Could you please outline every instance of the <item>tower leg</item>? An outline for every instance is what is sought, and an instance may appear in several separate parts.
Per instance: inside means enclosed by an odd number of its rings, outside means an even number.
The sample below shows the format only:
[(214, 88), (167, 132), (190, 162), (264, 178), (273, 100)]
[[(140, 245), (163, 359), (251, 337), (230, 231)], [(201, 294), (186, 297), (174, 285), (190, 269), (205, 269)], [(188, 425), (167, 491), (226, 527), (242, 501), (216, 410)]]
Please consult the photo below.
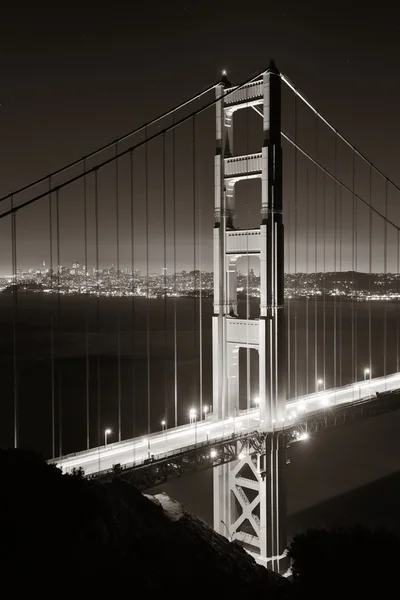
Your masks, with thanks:
[(285, 483), (286, 449), (285, 436), (280, 433), (270, 433), (265, 436), (262, 453), (257, 455), (247, 455), (243, 459), (214, 468), (214, 529), (232, 541), (237, 540), (254, 558), (258, 564), (282, 574), (287, 571), (285, 518), (286, 514), (286, 488)]

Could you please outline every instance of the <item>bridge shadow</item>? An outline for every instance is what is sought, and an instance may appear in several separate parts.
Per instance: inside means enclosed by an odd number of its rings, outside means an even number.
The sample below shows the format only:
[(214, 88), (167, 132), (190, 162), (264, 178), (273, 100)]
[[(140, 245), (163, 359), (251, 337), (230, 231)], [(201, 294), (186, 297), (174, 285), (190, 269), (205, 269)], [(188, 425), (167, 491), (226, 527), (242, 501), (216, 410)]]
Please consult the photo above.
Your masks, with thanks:
[(290, 542), (294, 535), (310, 528), (327, 528), (337, 526), (350, 526), (356, 524), (361, 524), (372, 529), (384, 529), (400, 536), (400, 513), (399, 509), (400, 499), (400, 471), (367, 484), (296, 513), (288, 516), (287, 526), (288, 530), (288, 541)]

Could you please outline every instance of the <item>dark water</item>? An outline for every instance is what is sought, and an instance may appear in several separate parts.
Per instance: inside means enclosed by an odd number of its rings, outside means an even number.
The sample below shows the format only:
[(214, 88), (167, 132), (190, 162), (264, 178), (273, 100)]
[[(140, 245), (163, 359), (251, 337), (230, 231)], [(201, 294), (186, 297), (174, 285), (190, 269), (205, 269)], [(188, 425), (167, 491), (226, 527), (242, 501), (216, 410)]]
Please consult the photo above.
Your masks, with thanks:
[[(0, 294), (0, 365), (1, 387), (0, 418), (0, 445), (8, 446), (13, 444), (13, 400), (15, 387), (18, 396), (20, 445), (37, 449), (47, 457), (52, 455), (52, 406), (54, 402), (54, 442), (56, 455), (86, 448), (86, 407), (89, 406), (90, 446), (102, 443), (102, 432), (108, 426), (117, 431), (119, 397), (121, 406), (122, 438), (146, 434), (149, 422), (151, 430), (159, 430), (163, 417), (173, 426), (176, 388), (178, 425), (187, 422), (189, 408), (198, 405), (201, 390), (204, 405), (212, 403), (211, 350), (212, 299), (204, 299), (200, 308), (198, 299), (163, 300), (94, 298), (46, 296), (20, 293), (18, 297), (16, 340), (17, 378), (14, 387), (13, 350), (13, 311), (12, 296)], [(369, 365), (369, 323), (371, 323), (371, 361), (374, 377), (397, 370), (398, 354), (398, 303), (376, 302), (372, 304), (347, 302), (325, 303), (321, 300), (290, 301), (287, 311), (289, 359), (288, 387), (291, 396), (314, 391), (316, 377), (323, 377), (327, 386), (347, 384), (355, 374), (361, 380), (364, 367)], [(247, 399), (247, 362), (244, 349), (240, 356), (240, 385), (241, 405), (245, 407)], [(250, 361), (251, 396), (257, 395), (258, 357), (252, 351)], [(254, 317), (258, 302), (254, 301), (249, 309)], [(239, 305), (240, 315), (245, 315), (245, 302)], [(176, 359), (174, 325), (176, 307)]]

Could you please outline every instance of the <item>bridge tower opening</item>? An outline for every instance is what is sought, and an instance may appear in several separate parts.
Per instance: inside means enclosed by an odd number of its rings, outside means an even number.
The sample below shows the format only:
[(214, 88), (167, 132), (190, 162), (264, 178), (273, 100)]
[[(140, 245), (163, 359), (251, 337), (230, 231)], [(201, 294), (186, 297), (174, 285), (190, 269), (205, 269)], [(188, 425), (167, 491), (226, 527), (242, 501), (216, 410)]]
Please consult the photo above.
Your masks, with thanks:
[[(280, 433), (285, 418), (286, 396), (286, 366), (284, 300), (284, 237), (282, 211), (281, 86), (280, 74), (272, 61), (262, 77), (237, 88), (230, 84), (225, 73), (216, 91), (215, 219), (213, 243), (214, 259), (214, 310), (212, 326), (213, 344), (213, 409), (219, 419), (235, 418), (239, 412), (239, 348), (257, 349), (259, 364), (259, 396), (257, 400), (260, 420), (260, 430), (266, 434), (263, 451), (260, 455), (241, 457), (235, 462), (214, 468), (214, 528), (221, 534), (238, 541), (262, 564), (277, 571), (286, 570), (285, 548), (286, 540), (284, 524), (286, 508), (284, 478), (286, 437)], [(260, 264), (260, 317), (244, 319), (238, 317), (237, 278), (237, 261), (241, 256), (258, 256)], [(240, 109), (256, 110), (263, 117), (263, 144), (261, 152), (238, 156), (234, 154), (233, 114)], [(235, 222), (235, 185), (240, 181), (261, 178), (260, 226), (253, 229), (239, 229)]]

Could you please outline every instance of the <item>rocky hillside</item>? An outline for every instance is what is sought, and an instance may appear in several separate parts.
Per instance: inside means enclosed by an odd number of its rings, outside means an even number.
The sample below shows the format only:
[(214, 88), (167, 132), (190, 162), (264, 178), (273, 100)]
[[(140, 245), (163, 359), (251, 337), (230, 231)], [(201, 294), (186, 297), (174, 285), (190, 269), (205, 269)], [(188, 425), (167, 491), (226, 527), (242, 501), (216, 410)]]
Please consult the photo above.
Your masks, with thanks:
[(264, 598), (287, 598), (291, 590), (290, 582), (259, 566), (240, 546), (218, 535), (203, 521), (187, 513), (181, 505), (162, 494), (155, 496), (144, 495), (125, 482), (115, 479), (110, 483), (98, 483), (75, 476), (65, 475), (33, 454), (10, 450), (1, 450), (0, 455), (0, 576), (2, 586), (11, 585), (15, 592), (41, 590), (42, 594), (79, 593), (83, 590), (101, 595), (129, 591), (134, 597), (137, 593), (148, 598), (183, 597), (215, 598), (219, 597), (242, 598), (259, 593)]

